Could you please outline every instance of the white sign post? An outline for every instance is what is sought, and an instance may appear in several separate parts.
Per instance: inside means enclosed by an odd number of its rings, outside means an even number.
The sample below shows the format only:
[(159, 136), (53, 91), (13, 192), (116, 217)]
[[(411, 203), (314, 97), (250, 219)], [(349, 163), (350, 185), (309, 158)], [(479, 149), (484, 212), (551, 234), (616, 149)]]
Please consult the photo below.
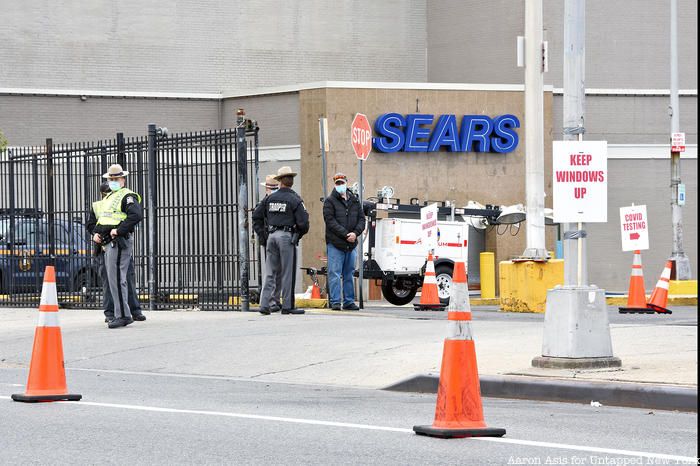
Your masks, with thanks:
[(554, 223), (607, 222), (607, 141), (553, 141), (553, 199)]
[(424, 207), (420, 209), (421, 223), (421, 240), (426, 250), (426, 254), (431, 251), (434, 251), (438, 245), (438, 226), (437, 222), (438, 218), (438, 207), (437, 202)]
[(648, 250), (649, 246), (648, 226), (647, 217), (646, 205), (633, 206), (626, 207), (620, 207), (620, 217), (622, 248), (623, 251)]

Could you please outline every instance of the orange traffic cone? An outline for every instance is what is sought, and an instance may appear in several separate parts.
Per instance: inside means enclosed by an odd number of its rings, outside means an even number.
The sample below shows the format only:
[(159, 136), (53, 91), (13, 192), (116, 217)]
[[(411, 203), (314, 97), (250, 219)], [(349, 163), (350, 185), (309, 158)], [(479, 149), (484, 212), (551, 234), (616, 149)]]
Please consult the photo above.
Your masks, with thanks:
[(446, 306), (440, 302), (436, 278), (432, 252), (429, 252), (427, 260), (425, 273), (421, 290), (421, 295), (419, 303), (414, 303), (414, 310), (418, 311), (423, 310), (443, 311)]
[(312, 286), (311, 300), (312, 299), (321, 299), (321, 297), (320, 288), (318, 284), (314, 282)]
[(659, 279), (647, 305), (649, 309), (657, 313), (666, 314), (672, 314), (672, 311), (666, 308), (668, 300), (669, 281), (671, 276), (672, 261), (667, 261), (664, 269)]
[(413, 429), (416, 434), (444, 438), (483, 437), (501, 437), (507, 432), (503, 428), (488, 428), (484, 421), (474, 342), (472, 338), (470, 323), (472, 317), (464, 262), (456, 262), (453, 273), (451, 297), (448, 309), (449, 335), (445, 338), (434, 422), (431, 426), (414, 426)]
[(64, 365), (61, 332), (58, 317), (58, 306), (54, 266), (46, 266), (39, 310), (39, 320), (36, 328), (28, 381), (25, 394), (13, 394), (12, 399), (16, 401), (29, 402), (58, 401), (77, 401), (81, 399), (82, 395), (69, 394), (67, 389)]
[(628, 294), (627, 307), (619, 307), (619, 313), (653, 313), (655, 312), (647, 307), (644, 281), (642, 267), (641, 254), (640, 250), (635, 250)]

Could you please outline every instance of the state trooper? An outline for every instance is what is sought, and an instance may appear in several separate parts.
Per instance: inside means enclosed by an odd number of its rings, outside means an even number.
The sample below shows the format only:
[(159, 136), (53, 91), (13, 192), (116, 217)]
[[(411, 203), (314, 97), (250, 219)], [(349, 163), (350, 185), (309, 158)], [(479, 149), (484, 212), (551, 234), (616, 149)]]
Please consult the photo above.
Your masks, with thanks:
[(128, 268), (133, 259), (133, 233), (136, 226), (143, 218), (140, 195), (124, 187), (128, 173), (119, 164), (111, 165), (103, 177), (107, 179), (111, 191), (102, 202), (102, 213), (97, 221), (93, 241), (105, 247), (104, 260), (110, 290), (114, 303), (114, 319), (108, 323), (108, 328), (116, 328), (130, 325), (134, 320), (129, 306), (128, 287)]
[[(288, 165), (279, 169), (275, 178), (280, 184), (280, 188), (265, 198), (256, 208), (253, 213), (253, 226), (256, 232), (263, 228), (266, 222), (268, 234), (266, 249), (266, 270), (264, 284), (260, 301), (260, 314), (269, 315), (271, 311), (270, 307), (271, 299), (282, 297), (282, 314), (304, 314), (305, 310), (296, 308), (294, 304), (294, 297), (296, 266), (296, 247), (299, 241), (309, 230), (309, 217), (301, 197), (292, 189), (294, 178), (297, 174)], [(281, 279), (281, 289), (275, 285), (279, 275)]]
[[(106, 323), (114, 319), (114, 301), (109, 287), (109, 283), (104, 261), (104, 252), (107, 248), (100, 244), (96, 244), (96, 248), (94, 252), (99, 265), (98, 269), (103, 291), (103, 309)], [(135, 280), (135, 269), (133, 257), (129, 265), (127, 277), (128, 289), (128, 302), (132, 317), (136, 321), (145, 321), (146, 317), (141, 310), (141, 305), (138, 300), (136, 291)], [(111, 192), (108, 181), (103, 181), (100, 186), (101, 199), (92, 203), (92, 208), (90, 211), (86, 225), (86, 229), (92, 239), (95, 234), (98, 219), (102, 215), (105, 203), (104, 200)]]
[[(276, 274), (277, 279), (271, 292), (269, 306), (271, 312), (279, 312), (282, 306), (281, 306), (279, 293), (275, 293), (275, 290), (281, 289), (281, 274)], [(279, 189), (279, 183), (275, 178), (276, 175), (272, 174), (268, 174), (264, 183), (259, 184), (265, 188), (265, 196), (256, 206), (256, 208), (264, 201), (266, 197)], [(266, 220), (263, 224), (258, 224), (256, 230), (256, 224), (253, 225), (255, 233), (258, 237), (260, 245), (265, 249), (267, 244), (267, 239), (269, 234)]]

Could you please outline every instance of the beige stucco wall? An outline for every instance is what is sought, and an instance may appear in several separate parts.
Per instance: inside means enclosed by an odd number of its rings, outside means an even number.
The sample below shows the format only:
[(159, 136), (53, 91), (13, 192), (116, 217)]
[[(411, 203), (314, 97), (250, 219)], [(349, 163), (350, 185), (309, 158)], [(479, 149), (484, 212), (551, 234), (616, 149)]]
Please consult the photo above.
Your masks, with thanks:
[[(455, 200), (458, 205), (465, 205), (469, 199), (485, 204), (506, 205), (525, 202), (524, 94), (520, 91), (481, 91), (325, 88), (299, 91), (301, 169), (304, 175), (303, 182), (299, 190), (311, 215), (311, 231), (303, 241), (303, 265), (320, 267), (319, 255), (325, 255), (324, 228), (320, 198), (322, 194), (321, 180), (322, 166), (319, 146), (318, 117), (327, 116), (329, 125), (330, 151), (328, 155), (328, 176), (339, 170), (349, 175), (351, 184), (358, 179), (358, 165), (350, 143), (350, 126), (356, 113), (365, 113), (372, 124), (380, 114), (391, 112), (401, 113), (456, 114), (482, 114), (494, 116), (510, 113), (520, 118), (521, 126), (517, 131), (520, 137), (517, 149), (510, 153), (418, 153), (400, 152), (388, 154), (373, 152), (363, 167), (366, 196), (375, 195), (377, 189), (385, 185), (394, 186), (396, 197), (407, 203), (412, 196), (425, 200)], [(509, 230), (499, 236), (495, 228), (486, 235), (486, 250), (495, 252), (497, 262), (522, 253), (525, 247), (525, 223), (514, 237)], [(548, 91), (545, 95), (545, 138), (544, 145), (546, 205), (551, 207), (551, 112), (552, 94)], [(555, 229), (548, 229), (547, 248), (554, 250)]]

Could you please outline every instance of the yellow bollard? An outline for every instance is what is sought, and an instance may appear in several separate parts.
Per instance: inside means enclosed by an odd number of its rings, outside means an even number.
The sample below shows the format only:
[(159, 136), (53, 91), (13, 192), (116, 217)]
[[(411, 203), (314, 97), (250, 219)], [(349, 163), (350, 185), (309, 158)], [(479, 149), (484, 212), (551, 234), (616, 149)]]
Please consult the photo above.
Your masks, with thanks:
[(481, 299), (495, 298), (495, 254), (491, 252), (482, 252), (480, 255), (480, 265), (481, 287)]

